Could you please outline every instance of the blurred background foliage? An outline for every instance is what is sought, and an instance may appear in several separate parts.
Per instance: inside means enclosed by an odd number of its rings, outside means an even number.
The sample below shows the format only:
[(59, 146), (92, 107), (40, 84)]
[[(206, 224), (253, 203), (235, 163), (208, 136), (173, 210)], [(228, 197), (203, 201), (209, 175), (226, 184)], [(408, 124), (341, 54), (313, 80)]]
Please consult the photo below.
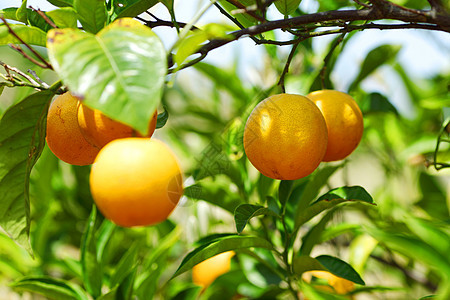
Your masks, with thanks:
[[(169, 281), (184, 257), (200, 238), (213, 234), (236, 232), (232, 211), (238, 204), (247, 203), (273, 205), (270, 200), (277, 197), (278, 182), (259, 175), (246, 159), (242, 144), (242, 132), (247, 116), (255, 105), (269, 95), (281, 91), (276, 83), (283, 70), (288, 53), (276, 46), (263, 46), (261, 66), (254, 75), (259, 79), (248, 82), (238, 70), (240, 62), (237, 57), (226, 69), (205, 61), (176, 74), (165, 90), (160, 112), (165, 110), (169, 116), (166, 125), (156, 131), (156, 137), (167, 141), (177, 154), (185, 172), (186, 195), (168, 222), (152, 227), (131, 229), (116, 227), (93, 212), (88, 182), (89, 167), (70, 166), (60, 161), (46, 148), (34, 169), (31, 178), (31, 237), (34, 259), (4, 234), (0, 233), (0, 295), (5, 299), (40, 299), (29, 291), (39, 292), (35, 285), (27, 285), (27, 277), (44, 278), (40, 283), (45, 290), (46, 280), (67, 280), (75, 291), (83, 285), (86, 265), (80, 257), (92, 243), (101, 271), (100, 286), (83, 287), (92, 295), (99, 295), (99, 288), (109, 285), (110, 291), (103, 299), (127, 299), (131, 292), (140, 299), (237, 299), (241, 298), (272, 299), (285, 295), (286, 291), (277, 272), (277, 262), (270, 251), (258, 249), (253, 252), (242, 250), (233, 258), (231, 271), (220, 277), (204, 292), (192, 283), (189, 272)], [(450, 151), (448, 121), (450, 116), (449, 71), (426, 78), (419, 78), (410, 74), (396, 58), (401, 48), (395, 45), (385, 44), (373, 48), (359, 67), (359, 72), (346, 91), (352, 95), (363, 110), (365, 130), (361, 144), (343, 165), (333, 164), (337, 170), (326, 175), (318, 196), (335, 187), (359, 185), (369, 191), (377, 206), (345, 206), (330, 214), (326, 212), (308, 222), (301, 230), (304, 238), (315, 228), (323, 226), (310, 250), (315, 256), (323, 254), (335, 255), (350, 263), (366, 282), (366, 287), (360, 286), (353, 291), (355, 299), (417, 299), (449, 289), (442, 284), (449, 282), (450, 220), (449, 169), (435, 170), (432, 162), (450, 163)], [(291, 69), (285, 80), (287, 92), (304, 94), (323, 87), (334, 88), (333, 68), (356, 34), (348, 34), (331, 55), (322, 78), (320, 73), (327, 50), (320, 54), (314, 51), (311, 39), (302, 42), (296, 50)], [(404, 102), (413, 113), (406, 115), (392, 103), (390, 94), (364, 87), (363, 83), (385, 75), (380, 69), (392, 72), (407, 92)], [(8, 47), (0, 47), (1, 60), (21, 70), (34, 69), (45, 82), (52, 83), (57, 77), (50, 71), (40, 71)], [(5, 89), (0, 98), (0, 114), (34, 90), (28, 88)], [(246, 231), (272, 235), (270, 216), (250, 221)], [(340, 8), (349, 1), (320, 1), (319, 11)], [(422, 1), (396, 1), (412, 7), (422, 8)], [(309, 295), (317, 297), (321, 293), (305, 288)], [(439, 134), (446, 139), (436, 148)], [(340, 299), (321, 295), (319, 299)], [(328, 48), (337, 41), (330, 38)], [(329, 167), (322, 165), (317, 172)]]

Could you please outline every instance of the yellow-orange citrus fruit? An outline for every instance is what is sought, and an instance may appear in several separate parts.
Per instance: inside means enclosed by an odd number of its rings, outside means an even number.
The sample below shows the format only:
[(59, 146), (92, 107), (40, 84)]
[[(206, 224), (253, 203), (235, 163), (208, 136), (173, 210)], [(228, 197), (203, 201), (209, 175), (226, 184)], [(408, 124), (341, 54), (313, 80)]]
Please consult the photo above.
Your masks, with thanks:
[(90, 187), (93, 198), (98, 208), (106, 218), (123, 227), (143, 226), (156, 224), (166, 220), (177, 204), (183, 192), (182, 177), (179, 165), (175, 156), (169, 148), (162, 142), (156, 139), (132, 137), (132, 138), (117, 139), (109, 143), (101, 149), (95, 160), (90, 173)]
[(307, 176), (315, 170), (321, 162), (327, 148), (327, 130), (325, 121), (320, 111), (312, 101), (302, 95), (284, 94), (278, 94), (265, 99), (256, 106), (251, 113), (245, 125), (243, 142), (246, 155), (252, 164), (264, 175), (273, 179), (294, 180)]
[(77, 108), (79, 100), (68, 92), (67, 93), (57, 96), (50, 105), (47, 118), (46, 141), (51, 151), (60, 159), (70, 164), (77, 165), (87, 165), (92, 164), (99, 151), (99, 149), (88, 142), (84, 137), (79, 128), (77, 118)]
[(348, 94), (334, 90), (318, 90), (307, 95), (320, 109), (324, 117), (327, 124), (328, 134), (328, 145), (326, 153), (323, 159), (324, 162), (342, 160), (353, 152), (359, 144), (363, 134), (363, 117), (360, 109), (354, 99)]
[[(78, 123), (81, 130), (86, 139), (92, 144), (100, 148), (104, 147), (108, 143), (116, 139), (130, 137), (140, 137), (141, 135), (131, 127), (127, 125), (112, 119), (103, 114), (100, 110), (92, 109), (81, 103), (79, 104), (78, 111)], [(149, 123), (148, 133), (145, 137), (151, 137), (156, 128), (157, 116), (156, 110)]]
[[(322, 279), (326, 280), (329, 286), (318, 286), (318, 288), (324, 290), (334, 292), (337, 294), (347, 294), (355, 289), (355, 284), (348, 280), (337, 276), (327, 271), (311, 271), (305, 272), (302, 276), (303, 280), (307, 282), (311, 282), (312, 276)], [(332, 289), (329, 287), (331, 285)]]
[(235, 251), (228, 251), (219, 254), (208, 259), (194, 266), (192, 270), (192, 277), (194, 283), (205, 288), (211, 284), (216, 278), (226, 273), (230, 270), (231, 258), (235, 255)]

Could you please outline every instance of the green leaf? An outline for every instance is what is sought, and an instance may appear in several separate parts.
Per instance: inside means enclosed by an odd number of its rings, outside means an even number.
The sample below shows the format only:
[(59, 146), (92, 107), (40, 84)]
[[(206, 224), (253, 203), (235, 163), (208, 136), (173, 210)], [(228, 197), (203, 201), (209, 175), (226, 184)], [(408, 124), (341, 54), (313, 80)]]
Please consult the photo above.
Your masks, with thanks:
[[(42, 46), (45, 47), (46, 43), (46, 33), (37, 27), (33, 27), (19, 24), (8, 24), (14, 32), (16, 34), (26, 43), (30, 45)], [(10, 34), (8, 29), (3, 23), (0, 27), (0, 45), (16, 44), (20, 44), (21, 42), (11, 34)]]
[(359, 186), (355, 186), (349, 187), (346, 186), (334, 189), (322, 196), (315, 202), (311, 205), (298, 214), (295, 220), (295, 230), (299, 230), (299, 227), (323, 211), (334, 207), (337, 205), (345, 202), (352, 203), (360, 202), (365, 203), (374, 204), (371, 196), (365, 190), (365, 189)]
[(228, 211), (233, 214), (237, 206), (242, 203), (242, 199), (234, 193), (230, 192), (228, 186), (220, 183), (216, 183), (205, 181), (203, 181), (196, 184), (189, 186), (184, 189), (184, 195), (192, 199), (202, 200), (222, 208)]
[(300, 186), (296, 187), (292, 193), (291, 198), (299, 198), (297, 199), (290, 199), (289, 202), (298, 203), (296, 206), (296, 217), (307, 208), (312, 201), (318, 194), (322, 188), (326, 185), (330, 176), (340, 168), (344, 165), (339, 165), (337, 166), (329, 166), (316, 170), (313, 174), (308, 177), (306, 185), (305, 187)]
[(96, 35), (72, 29), (57, 29), (49, 31), (47, 44), (50, 60), (55, 70), (72, 92), (84, 99), (84, 103), (90, 107), (98, 109), (111, 118), (132, 126), (144, 135), (148, 132), (148, 124), (161, 98), (163, 84), (167, 68), (164, 48), (159, 38), (147, 27), (132, 19), (120, 19), (108, 26)]
[(352, 201), (361, 201), (369, 203), (374, 205), (373, 199), (369, 193), (361, 186), (346, 186), (333, 189), (328, 192), (317, 199), (316, 203), (323, 200), (331, 201), (336, 199), (340, 199)]
[(179, 267), (175, 273), (172, 277), (173, 278), (189, 270), (196, 265), (201, 262), (218, 254), (229, 251), (234, 250), (245, 248), (249, 248), (253, 247), (260, 248), (272, 249), (273, 248), (272, 244), (268, 241), (259, 237), (253, 236), (239, 236), (235, 235), (233, 236), (229, 236), (214, 240), (210, 243), (205, 244), (197, 248), (189, 253), (183, 260)]
[(96, 237), (97, 242), (96, 243), (97, 261), (100, 262), (102, 261), (103, 254), (107, 244), (114, 232), (114, 231), (117, 227), (115, 224), (110, 221), (106, 219), (104, 219), (100, 227), (97, 232)]
[(26, 291), (40, 294), (44, 296), (49, 299), (53, 299), (57, 300), (64, 299), (84, 300), (88, 300), (87, 295), (82, 291), (80, 287), (74, 284), (67, 281), (53, 278), (46, 276), (28, 276), (30, 277), (25, 277), (15, 282), (11, 285), (15, 290), (22, 291)]
[(309, 271), (318, 270), (327, 271), (327, 269), (316, 259), (308, 255), (301, 255), (294, 258), (293, 267), (294, 273), (300, 277), (304, 273)]
[(103, 0), (74, 0), (73, 6), (83, 27), (83, 29), (87, 31), (92, 33), (96, 33), (105, 27), (107, 21), (107, 17), (106, 2)]
[(385, 113), (390, 112), (394, 113), (395, 115), (399, 115), (397, 110), (390, 102), (387, 98), (387, 97), (379, 93), (370, 93), (365, 99), (361, 108), (364, 114), (381, 112)]
[(21, 22), (23, 23), (27, 23), (28, 17), (27, 4), (27, 0), (23, 0), (21, 6), (17, 9), (16, 14), (16, 19)]
[(174, 60), (179, 68), (183, 62), (191, 55), (195, 53), (208, 38), (205, 32), (201, 30), (196, 30), (190, 34), (184, 39), (180, 43), (177, 48), (177, 50), (174, 56)]
[[(253, 25), (257, 24), (258, 20), (252, 16), (247, 13), (236, 13), (234, 14), (232, 13), (243, 7), (237, 7), (226, 0), (219, 0), (220, 5), (227, 11), (235, 18), (245, 27), (249, 27)], [(235, 1), (241, 4), (245, 7), (252, 6), (256, 5), (256, 0), (238, 0), (240, 1)]]
[(167, 109), (164, 109), (164, 112), (158, 114), (157, 119), (156, 129), (158, 129), (164, 127), (167, 122), (169, 117), (169, 113), (168, 113)]
[(137, 258), (138, 244), (134, 244), (133, 246), (128, 249), (128, 250), (121, 258), (114, 268), (114, 272), (110, 279), (110, 287), (112, 288), (122, 283), (123, 280), (132, 272), (135, 267), (137, 263), (136, 258)]
[(69, 7), (73, 6), (73, 0), (46, 0), (49, 2), (54, 5), (58, 7)]
[(392, 250), (397, 251), (413, 259), (421, 262), (435, 269), (443, 276), (450, 274), (450, 261), (447, 255), (443, 255), (431, 246), (425, 243), (416, 237), (403, 234), (399, 232), (393, 232), (389, 229), (382, 230), (373, 228), (366, 228), (367, 232), (380, 242), (388, 246)]
[(49, 91), (35, 93), (29, 96), (20, 102), (10, 107), (3, 115), (0, 121), (0, 193), (1, 197), (0, 206), (0, 227), (7, 232), (10, 237), (27, 250), (31, 252), (29, 241), (30, 219), (29, 180), (31, 170), (39, 157), (44, 146), (46, 115), (50, 101), (54, 94)]
[(292, 192), (295, 181), (293, 180), (282, 180), (280, 183), (278, 191), (279, 200), (282, 205), (284, 206), (288, 200)]
[(411, 216), (404, 217), (404, 222), (413, 233), (423, 241), (445, 256), (450, 253), (450, 236), (436, 225), (428, 221)]
[(338, 258), (332, 256), (326, 255), (322, 255), (315, 258), (318, 261), (328, 270), (335, 275), (351, 281), (358, 284), (365, 285), (365, 283), (357, 272), (353, 268), (353, 267), (344, 261)]
[(77, 14), (75, 10), (73, 8), (69, 7), (64, 7), (64, 8), (53, 10), (46, 12), (46, 13), (53, 21), (57, 27), (62, 28), (77, 28)]
[(349, 91), (354, 89), (367, 77), (380, 66), (387, 63), (395, 58), (397, 54), (401, 48), (401, 46), (397, 46), (388, 44), (382, 45), (370, 51), (367, 55), (361, 67), (360, 72), (353, 82), (350, 84)]
[(151, 8), (160, 1), (156, 0), (112, 0), (112, 7), (111, 22), (118, 18), (131, 17), (135, 17)]
[(281, 218), (280, 216), (268, 208), (261, 206), (257, 205), (245, 204), (240, 204), (236, 209), (234, 213), (234, 217), (236, 226), (236, 229), (239, 234), (243, 231), (249, 220), (254, 217), (262, 215), (268, 215), (276, 217)]
[(302, 240), (302, 244), (300, 249), (299, 252), (300, 255), (310, 255), (311, 252), (313, 248), (317, 243), (321, 242), (322, 234), (328, 222), (329, 222), (336, 211), (336, 208), (334, 208), (329, 211), (326, 215), (322, 217), (320, 221), (314, 226), (303, 236)]
[(297, 8), (298, 8), (301, 1), (302, 0), (275, 0), (274, 2), (276, 7), (280, 13), (286, 16), (294, 13)]
[(97, 254), (95, 232), (95, 225), (97, 213), (97, 209), (94, 204), (85, 230), (82, 237), (81, 244), (81, 261), (83, 277), (83, 282), (85, 286), (87, 291), (95, 298), (101, 296), (102, 278), (102, 274), (101, 265), (97, 259)]

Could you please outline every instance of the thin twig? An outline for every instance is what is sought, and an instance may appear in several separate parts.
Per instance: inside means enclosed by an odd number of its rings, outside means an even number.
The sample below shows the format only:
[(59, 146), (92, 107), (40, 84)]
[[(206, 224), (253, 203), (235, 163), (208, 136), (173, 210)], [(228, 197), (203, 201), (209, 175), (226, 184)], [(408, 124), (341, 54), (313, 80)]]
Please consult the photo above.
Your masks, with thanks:
[(50, 86), (46, 83), (40, 79), (36, 72), (30, 69), (26, 70), (44, 87), (46, 88), (50, 88)]
[(45, 13), (46, 12), (44, 12), (39, 9), (35, 10), (37, 9), (31, 8), (32, 9), (38, 13), (45, 21), (48, 24), (54, 28), (58, 28), (55, 24)]
[(368, 4), (362, 2), (358, 0), (352, 0), (359, 5), (363, 6), (364, 7), (369, 8), (372, 7)]
[(37, 82), (31, 77), (25, 73), (14, 67), (10, 66), (5, 63), (1, 61), (0, 60), (0, 65), (6, 70), (9, 75), (10, 75), (9, 71), (12, 71), (18, 74), (23, 77), (27, 80), (32, 84), (36, 86), (39, 86), (39, 83)]
[(0, 18), (8, 29), (9, 33), (13, 35), (20, 43), (25, 45), (42, 63), (37, 63), (37, 61), (33, 59), (29, 59), (31, 58), (30, 56), (25, 54), (21, 48), (16, 46), (16, 47), (10, 46), (17, 50), (28, 59), (39, 66), (43, 68), (53, 69), (51, 65), (32, 47), (21, 39), (12, 29), (11, 27), (3, 16), (0, 16)]
[(347, 31), (344, 31), (339, 37), (338, 39), (334, 41), (329, 50), (323, 61), (323, 66), (320, 72), (320, 74), (322, 89), (324, 89), (326, 88), (325, 81), (325, 75), (328, 64), (334, 52), (334, 51), (337, 47), (344, 39), (344, 38), (347, 33)]
[(295, 54), (295, 52), (297, 48), (301, 41), (305, 40), (303, 39), (297, 38), (295, 41), (297, 42), (293, 44), (293, 45), (288, 57), (281, 75), (277, 84), (278, 86), (279, 84), (281, 88), (283, 93), (285, 93), (285, 85), (284, 80), (286, 75), (289, 71), (289, 68), (292, 60)]

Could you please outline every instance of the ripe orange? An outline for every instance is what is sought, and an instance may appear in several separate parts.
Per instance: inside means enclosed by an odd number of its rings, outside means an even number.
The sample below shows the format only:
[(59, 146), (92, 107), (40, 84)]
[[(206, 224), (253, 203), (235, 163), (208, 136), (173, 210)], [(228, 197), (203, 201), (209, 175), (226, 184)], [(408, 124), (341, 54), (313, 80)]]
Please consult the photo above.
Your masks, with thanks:
[(264, 175), (273, 179), (294, 180), (307, 176), (315, 170), (321, 162), (327, 147), (327, 130), (325, 121), (320, 111), (314, 103), (304, 96), (289, 94), (278, 94), (265, 99), (256, 106), (251, 113), (245, 125), (243, 142), (246, 155), (252, 164)]
[(226, 273), (230, 270), (231, 258), (235, 255), (235, 251), (228, 251), (219, 254), (208, 259), (200, 263), (193, 267), (192, 272), (192, 277), (194, 283), (205, 288), (211, 284), (217, 277)]
[[(92, 144), (100, 148), (104, 147), (108, 143), (115, 139), (140, 136), (142, 136), (131, 127), (127, 125), (112, 119), (103, 114), (100, 110), (90, 108), (80, 103), (78, 110), (78, 123), (81, 130), (86, 139)], [(156, 127), (157, 117), (157, 112), (155, 111), (149, 123), (148, 133), (145, 137), (151, 137)]]
[(176, 158), (170, 149), (162, 142), (156, 139), (132, 137), (132, 138), (117, 139), (109, 143), (101, 149), (92, 167), (90, 175), (90, 187), (93, 198), (98, 208), (106, 218), (121, 226), (127, 227), (152, 225), (166, 220), (177, 204), (183, 192), (181, 171)]
[(345, 93), (333, 90), (318, 90), (307, 95), (320, 109), (324, 117), (327, 124), (328, 134), (328, 145), (326, 153), (323, 159), (325, 162), (342, 160), (353, 152), (359, 144), (363, 134), (363, 117), (360, 109), (354, 99), (349, 95)]
[(51, 104), (49, 108), (47, 119), (46, 140), (51, 151), (60, 159), (70, 164), (77, 165), (87, 165), (92, 164), (99, 150), (99, 149), (88, 142), (82, 134), (78, 126), (77, 113), (78, 99), (68, 92), (62, 95), (57, 96)]

